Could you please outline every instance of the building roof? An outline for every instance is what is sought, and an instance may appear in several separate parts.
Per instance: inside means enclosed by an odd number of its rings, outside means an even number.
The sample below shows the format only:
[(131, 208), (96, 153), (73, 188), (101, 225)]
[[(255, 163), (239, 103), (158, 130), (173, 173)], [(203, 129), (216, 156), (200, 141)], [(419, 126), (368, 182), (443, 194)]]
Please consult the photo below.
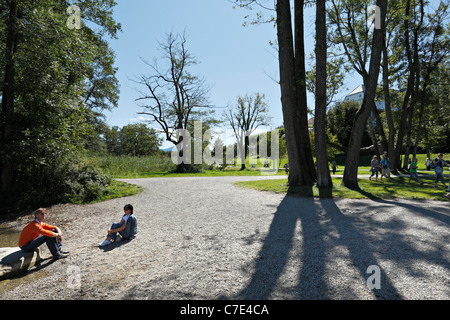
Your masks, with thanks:
[(365, 88), (364, 85), (360, 85), (351, 92), (347, 95), (347, 97), (352, 95), (360, 93), (364, 93), (365, 92)]

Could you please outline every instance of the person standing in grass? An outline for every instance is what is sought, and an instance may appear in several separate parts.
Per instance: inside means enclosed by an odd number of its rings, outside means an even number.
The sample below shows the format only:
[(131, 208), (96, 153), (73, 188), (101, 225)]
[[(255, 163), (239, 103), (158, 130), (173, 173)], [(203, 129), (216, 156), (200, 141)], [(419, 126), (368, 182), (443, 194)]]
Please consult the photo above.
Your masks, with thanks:
[(390, 164), (391, 162), (388, 156), (387, 152), (384, 152), (383, 157), (382, 161), (381, 159), (382, 173), (380, 179), (381, 181), (384, 175), (385, 176), (389, 179), (389, 181), (391, 180), (390, 175)]
[(335, 159), (333, 159), (333, 161), (331, 163), (332, 167), (332, 171), (334, 175), (336, 172), (337, 167), (337, 163)]
[(380, 168), (380, 164), (376, 155), (374, 155), (371, 161), (371, 171), (372, 173), (370, 177), (369, 176), (369, 181), (375, 174), (376, 176), (376, 181), (378, 178), (378, 173)]
[(407, 183), (411, 184), (411, 180), (412, 176), (415, 176), (418, 181), (421, 184), (419, 185), (423, 185), (423, 183), (420, 179), (417, 172), (417, 158), (415, 157), (414, 156), (410, 164), (410, 171), (409, 182)]
[(443, 158), (443, 154), (441, 153), (439, 153), (436, 159), (433, 160), (432, 164), (432, 168), (434, 168), (436, 174), (435, 183), (435, 187), (439, 186), (438, 185), (438, 182), (440, 179), (443, 184), (445, 188), (446, 187), (448, 186), (445, 183), (445, 179), (443, 175), (444, 167), (445, 166), (446, 166), (450, 167), (450, 163), (449, 165)]

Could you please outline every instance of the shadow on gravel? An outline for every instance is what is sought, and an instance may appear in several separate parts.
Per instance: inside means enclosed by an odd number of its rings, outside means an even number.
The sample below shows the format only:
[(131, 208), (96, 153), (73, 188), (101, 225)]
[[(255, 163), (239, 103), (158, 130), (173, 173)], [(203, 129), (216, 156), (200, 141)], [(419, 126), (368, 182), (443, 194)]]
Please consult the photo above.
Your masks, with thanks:
[(117, 248), (123, 245), (125, 245), (132, 241), (132, 239), (124, 239), (118, 242), (114, 242), (108, 245), (103, 247), (99, 247), (99, 249), (105, 251), (103, 252), (108, 252)]
[[(255, 266), (248, 285), (234, 298), (241, 299), (263, 300), (271, 299), (274, 292), (297, 299), (363, 299), (358, 290), (367, 290), (367, 280), (373, 274), (367, 270), (372, 265), (380, 267), (381, 277), (381, 289), (371, 289), (374, 299), (404, 299), (398, 290), (391, 281), (406, 271), (409, 275), (417, 276), (417, 270), (410, 266), (421, 260), (448, 268), (450, 263), (442, 257), (442, 247), (426, 252), (417, 249), (405, 233), (409, 226), (397, 219), (382, 222), (371, 219), (370, 214), (360, 217), (356, 215), (345, 216), (328, 193), (318, 199), (289, 195), (284, 198), (278, 207), (267, 235), (263, 241), (263, 245), (255, 262)], [(342, 257), (350, 260), (350, 264), (357, 274), (349, 276), (352, 282), (361, 281), (357, 288), (352, 288), (352, 283), (340, 283), (340, 287), (336, 289), (335, 284), (342, 280), (334, 278), (330, 271), (336, 270), (336, 277), (342, 275), (340, 268), (333, 257), (338, 247), (346, 249), (347, 255)], [(406, 208), (405, 215), (421, 215), (448, 224), (450, 219), (448, 215), (402, 203), (397, 204)], [(301, 267), (296, 283), (281, 287), (279, 283), (290, 259)], [(376, 213), (381, 208), (393, 203), (381, 200), (373, 200), (373, 206), (360, 207), (355, 206), (356, 211)], [(297, 237), (303, 239), (300, 256), (292, 258), (294, 241)], [(389, 270), (389, 275), (381, 268), (378, 258), (392, 262), (398, 269)], [(301, 227), (296, 229), (298, 222)], [(378, 232), (373, 232), (375, 227)]]

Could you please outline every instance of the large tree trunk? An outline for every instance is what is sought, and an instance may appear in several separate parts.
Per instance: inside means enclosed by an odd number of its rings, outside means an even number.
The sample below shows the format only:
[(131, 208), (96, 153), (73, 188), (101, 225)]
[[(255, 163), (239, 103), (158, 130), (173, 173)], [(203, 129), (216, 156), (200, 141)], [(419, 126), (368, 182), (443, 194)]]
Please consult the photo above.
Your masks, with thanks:
[(304, 0), (295, 0), (294, 5), (294, 19), (295, 23), (294, 32), (295, 37), (294, 41), (295, 45), (295, 66), (296, 88), (298, 99), (295, 107), (297, 116), (295, 120), (297, 123), (295, 128), (299, 146), (299, 156), (301, 172), (300, 179), (300, 184), (303, 185), (312, 186), (316, 180), (316, 172), (312, 153), (308, 123), (307, 89), (306, 82), (306, 66), (304, 36)]
[(354, 123), (351, 134), (343, 179), (344, 185), (351, 189), (358, 189), (359, 187), (357, 179), (358, 173), (358, 166), (360, 154), (360, 147), (363, 134), (370, 111), (374, 102), (380, 67), (383, 39), (385, 28), (385, 19), (387, 8), (387, 0), (377, 0), (377, 5), (380, 9), (381, 29), (375, 29), (373, 37), (370, 62), (368, 77), (364, 84), (366, 88), (362, 105), (355, 117)]
[(316, 76), (315, 99), (315, 119), (314, 123), (315, 141), (315, 146), (317, 165), (317, 187), (332, 187), (332, 181), (328, 164), (328, 158), (326, 144), (327, 139), (326, 126), (327, 86), (327, 73), (326, 69), (327, 59), (327, 50), (326, 39), (327, 35), (326, 22), (326, 0), (317, 0), (316, 5)]
[(277, 2), (276, 8), (277, 14), (277, 30), (279, 49), (280, 81), (282, 105), (288, 155), (290, 169), (288, 182), (290, 186), (297, 185), (314, 185), (316, 174), (313, 160), (307, 121), (306, 73), (303, 32), (303, 12), (304, 0), (295, 0), (295, 52), (294, 49), (294, 41), (292, 33), (292, 28), (290, 2), (289, 0), (282, 0)]
[(288, 185), (297, 185), (301, 180), (301, 176), (299, 152), (296, 131), (296, 112), (297, 101), (295, 69), (295, 61), (292, 30), (290, 4), (290, 0), (279, 0), (276, 5), (277, 19), (277, 34), (279, 49), (280, 86), (281, 90), (281, 97), (284, 125), (285, 129), (286, 145), (288, 153), (289, 163), (289, 172)]
[(18, 7), (17, 0), (12, 0), (8, 2), (9, 16), (7, 23), (6, 55), (5, 56), (6, 65), (5, 67), (4, 82), (2, 90), (2, 108), (0, 120), (1, 121), (0, 144), (0, 154), (2, 158), (0, 162), (1, 168), (1, 191), (5, 194), (11, 186), (13, 181), (13, 172), (11, 160), (8, 158), (11, 148), (10, 144), (12, 137), (12, 126), (14, 108), (15, 90), (15, 54), (17, 50), (18, 35), (17, 24)]

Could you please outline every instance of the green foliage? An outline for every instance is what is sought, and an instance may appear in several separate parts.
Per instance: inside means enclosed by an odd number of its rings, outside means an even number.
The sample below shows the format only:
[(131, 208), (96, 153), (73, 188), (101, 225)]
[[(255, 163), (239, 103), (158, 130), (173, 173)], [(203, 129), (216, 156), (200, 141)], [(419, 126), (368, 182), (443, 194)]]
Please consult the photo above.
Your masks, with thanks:
[(26, 167), (21, 170), (18, 179), (21, 192), (11, 195), (11, 202), (15, 204), (18, 208), (28, 206), (38, 206), (69, 202), (75, 199), (82, 201), (88, 202), (93, 200), (104, 192), (112, 180), (111, 176), (105, 174), (88, 164), (82, 161), (74, 161), (76, 157), (61, 161), (61, 158), (46, 159), (47, 162), (37, 162), (38, 159), (30, 159)]
[(169, 155), (157, 155), (141, 157), (133, 157), (124, 155), (118, 156), (107, 154), (106, 155), (96, 156), (92, 156), (88, 159), (92, 166), (99, 167), (104, 172), (116, 178), (138, 178), (147, 176), (152, 173), (159, 172), (167, 172), (172, 171), (177, 167), (173, 163)]
[[(357, 112), (360, 106), (359, 103), (352, 101), (347, 101), (338, 103), (328, 112), (327, 122), (327, 127), (329, 128), (330, 136), (335, 136), (339, 145), (345, 148), (349, 145), (350, 137), (354, 119)], [(362, 146), (364, 147), (372, 145), (368, 132), (365, 129), (364, 135), (362, 141)]]
[(161, 143), (161, 139), (157, 137), (155, 130), (150, 128), (144, 124), (141, 123), (137, 124), (131, 124), (124, 126), (121, 130), (117, 127), (107, 128), (105, 129), (104, 138), (108, 152), (114, 155), (148, 156), (158, 153)]
[[(83, 22), (80, 29), (71, 29), (67, 27), (68, 14), (67, 10), (69, 3), (61, 0), (39, 1), (18, 1), (17, 25), (13, 26), (5, 22), (9, 12), (8, 1), (0, 1), (1, 12), (0, 35), (3, 44), (10, 28), (16, 28), (17, 35), (15, 42), (16, 51), (13, 60), (5, 54), (6, 46), (0, 46), (0, 87), (4, 96), (13, 89), (14, 98), (13, 107), (7, 110), (0, 109), (0, 131), (7, 139), (0, 144), (0, 161), (2, 173), (8, 170), (12, 180), (10, 185), (2, 185), (2, 200), (14, 205), (37, 205), (71, 200), (74, 196), (89, 201), (94, 198), (111, 182), (111, 178), (106, 176), (96, 169), (84, 164), (83, 156), (87, 138), (90, 137), (101, 116), (101, 110), (117, 107), (118, 93), (118, 83), (115, 77), (116, 69), (112, 67), (114, 60), (114, 54), (107, 45), (104, 36), (116, 37), (121, 27), (113, 20), (111, 9), (116, 3), (110, 0), (88, 1), (77, 1)], [(4, 67), (7, 62), (13, 63), (15, 84), (12, 88), (4, 85), (5, 78)], [(7, 169), (6, 163), (12, 166)], [(6, 133), (7, 126), (11, 129)]]

